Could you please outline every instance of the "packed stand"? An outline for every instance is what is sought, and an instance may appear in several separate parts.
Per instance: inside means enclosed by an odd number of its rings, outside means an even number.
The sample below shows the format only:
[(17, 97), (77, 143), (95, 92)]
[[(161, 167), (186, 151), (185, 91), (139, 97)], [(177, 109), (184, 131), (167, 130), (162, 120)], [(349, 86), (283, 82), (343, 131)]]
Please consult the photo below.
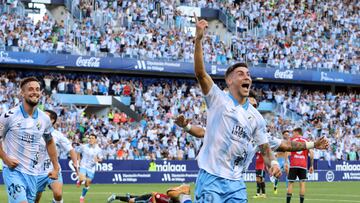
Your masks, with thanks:
[[(359, 12), (360, 6), (360, 2), (355, 0), (339, 1), (334, 0), (328, 1), (303, 1), (303, 3), (296, 3), (293, 1), (263, 1), (253, 0), (251, 1), (243, 1), (239, 4), (229, 3), (229, 1), (217, 1), (222, 9), (236, 22), (238, 35), (233, 37), (231, 50), (237, 60), (246, 60), (254, 64), (265, 63), (271, 67), (290, 68), (300, 68), (324, 70), (335, 70), (340, 72), (353, 73), (359, 73), (360, 37), (360, 16)], [(257, 37), (253, 37), (255, 32)]]
[[(359, 65), (360, 43), (359, 16), (358, 12), (360, 3), (355, 1), (322, 1), (318, 3), (299, 5), (290, 2), (282, 1), (275, 3), (251, 0), (237, 5), (226, 1), (185, 1), (184, 3), (202, 7), (221, 8), (237, 22), (239, 34), (231, 39), (231, 46), (227, 46), (225, 42), (221, 41), (219, 36), (209, 32), (204, 41), (204, 55), (205, 61), (215, 64), (228, 64), (237, 61), (246, 61), (256, 65), (265, 63), (270, 67), (333, 70), (349, 73), (359, 73)], [(74, 54), (85, 53), (90, 55), (124, 57), (144, 59), (159, 59), (193, 61), (193, 37), (190, 29), (191, 25), (190, 18), (176, 9), (178, 2), (173, 0), (163, 1), (144, 0), (140, 1), (106, 1), (100, 0), (94, 1), (80, 0), (75, 2), (81, 11), (83, 18), (70, 27), (66, 27), (63, 22), (58, 22), (45, 15), (42, 21), (33, 23), (30, 17), (21, 17), (14, 14), (2, 13), (0, 21), (0, 44), (5, 45), (12, 50), (28, 51), (36, 53), (41, 52), (70, 53)], [(260, 30), (258, 35), (249, 34), (245, 35), (241, 34), (254, 29)]]
[[(192, 137), (174, 124), (174, 117), (180, 114), (184, 114), (186, 118), (192, 119), (192, 124), (204, 126), (206, 122), (206, 106), (200, 90), (195, 81), (191, 80), (157, 79), (143, 78), (122, 78), (123, 84), (131, 84), (129, 96), (133, 98), (131, 108), (142, 116), (140, 122), (136, 122), (118, 109), (111, 109), (109, 114), (100, 117), (86, 114), (87, 106), (64, 105), (53, 99), (49, 90), (44, 92), (39, 105), (40, 109), (53, 109), (60, 115), (56, 127), (60, 131), (72, 141), (74, 146), (86, 142), (89, 133), (95, 133), (98, 137), (98, 142), (103, 150), (103, 155), (109, 159), (147, 159), (166, 159), (173, 160), (194, 159), (201, 146), (201, 139)], [(316, 158), (328, 160), (358, 160), (360, 153), (360, 95), (351, 93), (334, 94), (315, 91), (309, 91), (293, 87), (283, 88), (279, 85), (274, 88), (267, 88), (255, 83), (256, 90), (259, 97), (258, 102), (262, 101), (273, 102), (278, 106), (276, 113), (272, 112), (270, 117), (266, 116), (268, 123), (268, 131), (274, 136), (281, 137), (281, 131), (301, 127), (305, 130), (304, 137), (313, 140), (325, 135), (331, 141), (332, 147), (327, 151), (316, 151)], [(19, 88), (19, 82), (23, 76), (35, 75), (39, 73), (23, 72), (2, 73), (0, 80), (0, 113), (5, 112), (20, 102), (18, 98)], [(73, 74), (72, 82), (81, 80), (90, 81), (94, 78), (108, 78), (110, 86), (120, 80), (116, 76)], [(287, 111), (295, 112), (301, 116), (301, 120), (291, 120), (286, 117)], [(49, 76), (41, 76), (43, 84), (46, 90), (46, 81)], [(59, 81), (65, 79), (59, 76), (55, 79)], [(66, 158), (67, 154), (61, 154), (61, 158)], [(220, 86), (224, 86), (223, 82), (219, 82)], [(123, 88), (120, 94), (125, 93)], [(50, 77), (56, 77), (55, 73)]]

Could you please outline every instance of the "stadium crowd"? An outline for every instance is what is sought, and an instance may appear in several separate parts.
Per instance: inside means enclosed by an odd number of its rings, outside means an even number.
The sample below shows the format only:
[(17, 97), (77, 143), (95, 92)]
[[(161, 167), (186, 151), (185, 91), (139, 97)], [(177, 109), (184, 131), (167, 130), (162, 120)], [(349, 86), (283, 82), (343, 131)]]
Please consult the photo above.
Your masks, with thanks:
[[(335, 0), (327, 1), (309, 1), (305, 4), (294, 4), (290, 1), (261, 1), (253, 0), (235, 4), (230, 1), (185, 1), (181, 3), (203, 7), (220, 8), (236, 22), (238, 31), (231, 40), (231, 44), (221, 41), (220, 36), (208, 32), (204, 44), (204, 56), (206, 61), (215, 64), (227, 64), (236, 61), (246, 61), (255, 65), (265, 63), (268, 67), (320, 69), (325, 70), (332, 70), (349, 73), (358, 73), (360, 66), (357, 58), (360, 53), (360, 21), (359, 13), (360, 3), (353, 0), (339, 2)], [(2, 13), (0, 19), (0, 45), (4, 45), (11, 50), (29, 51), (35, 53), (42, 52), (71, 53), (75, 50), (92, 55), (105, 54), (111, 56), (147, 59), (159, 59), (192, 61), (193, 45), (193, 36), (189, 28), (192, 20), (175, 8), (180, 2), (174, 0), (162, 1), (145, 0), (141, 1), (109, 1), (99, 0), (93, 1), (79, 0), (74, 2), (81, 10), (83, 18), (69, 28), (62, 22), (57, 22), (46, 14), (41, 21), (33, 23), (31, 17), (19, 16), (13, 13)], [(257, 32), (249, 32), (257, 29)]]
[[(71, 74), (54, 73), (45, 75), (29, 72), (12, 72), (2, 72), (0, 79), (0, 113), (6, 112), (13, 106), (19, 103), (18, 95), (19, 91), (18, 87), (20, 79), (31, 74), (40, 77), (43, 85), (49, 91), (44, 91), (42, 99), (39, 105), (40, 109), (51, 109), (56, 111), (60, 117), (55, 127), (71, 140), (75, 146), (86, 141), (90, 133), (95, 133), (98, 137), (98, 142), (103, 151), (103, 155), (109, 159), (194, 159), (201, 145), (201, 140), (191, 136), (175, 125), (174, 117), (180, 114), (184, 114), (186, 118), (192, 119), (192, 124), (205, 126), (206, 118), (206, 106), (200, 90), (195, 82), (190, 80), (136, 78), (125, 78), (119, 76), (71, 73), (74, 78), (64, 78)], [(315, 158), (329, 160), (359, 160), (360, 152), (360, 94), (344, 93), (333, 94), (329, 92), (310, 91), (300, 88), (254, 84), (259, 101), (273, 102), (277, 107), (275, 111), (266, 116), (268, 124), (268, 130), (270, 134), (281, 138), (281, 131), (301, 127), (305, 130), (304, 137), (313, 140), (321, 136), (326, 136), (331, 142), (331, 148), (327, 151), (316, 151)], [(102, 79), (110, 87), (119, 82), (124, 86), (117, 91), (108, 91), (109, 95), (123, 95), (131, 97), (131, 108), (141, 115), (141, 122), (136, 122), (118, 109), (111, 109), (109, 115), (99, 116), (86, 114), (86, 106), (63, 105), (54, 99), (51, 94), (63, 91), (62, 87), (75, 86), (76, 82), (94, 84)], [(285, 115), (290, 111), (299, 115), (301, 119), (293, 120)], [(48, 89), (49, 78), (52, 78), (50, 84), (54, 89)], [(66, 158), (67, 154), (61, 154), (61, 158)], [(68, 90), (64, 93), (77, 93)], [(220, 81), (219, 86), (225, 86)], [(63, 82), (66, 85), (58, 85)], [(88, 92), (84, 88), (83, 93)], [(128, 86), (129, 92), (125, 87)]]

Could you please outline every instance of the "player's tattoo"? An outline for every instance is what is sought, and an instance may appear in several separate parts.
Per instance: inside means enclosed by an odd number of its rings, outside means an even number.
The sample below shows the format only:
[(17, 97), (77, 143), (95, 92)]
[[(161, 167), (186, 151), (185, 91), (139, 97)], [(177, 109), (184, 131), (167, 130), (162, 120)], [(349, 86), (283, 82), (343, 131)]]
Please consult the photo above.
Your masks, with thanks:
[(276, 150), (280, 152), (284, 152), (289, 151), (287, 152), (295, 151), (299, 151), (306, 150), (306, 143), (304, 142), (288, 141), (282, 141), (278, 149)]
[(270, 167), (272, 159), (273, 160), (275, 160), (275, 157), (271, 149), (269, 144), (268, 143), (264, 143), (266, 144), (259, 145), (260, 152), (262, 155), (266, 164), (266, 165)]

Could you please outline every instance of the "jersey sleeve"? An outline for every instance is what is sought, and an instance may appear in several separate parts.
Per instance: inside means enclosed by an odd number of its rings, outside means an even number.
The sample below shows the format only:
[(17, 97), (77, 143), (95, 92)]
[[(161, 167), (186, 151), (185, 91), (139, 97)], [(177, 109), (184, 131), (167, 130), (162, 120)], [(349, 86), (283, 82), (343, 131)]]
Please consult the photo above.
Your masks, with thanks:
[(206, 102), (207, 108), (215, 108), (220, 105), (224, 103), (224, 98), (226, 98), (226, 94), (215, 84), (213, 84), (210, 90), (207, 95), (204, 96)]
[(50, 141), (52, 138), (52, 133), (54, 130), (52, 126), (52, 124), (49, 118), (47, 118), (45, 124), (45, 128), (44, 132), (43, 137), (46, 143)]
[(80, 145), (80, 146), (76, 148), (76, 152), (81, 154), (84, 150), (85, 145)]
[(267, 136), (269, 141), (270, 148), (274, 151), (276, 151), (279, 147), (281, 143), (281, 139), (275, 138), (277, 137), (271, 136), (268, 132)]
[(268, 135), (266, 128), (266, 124), (265, 120), (261, 117), (262, 118), (258, 120), (257, 126), (254, 132), (254, 137), (255, 145), (259, 145), (258, 146), (269, 142), (268, 138), (267, 134)]
[(60, 146), (66, 151), (64, 152), (68, 152), (73, 149), (71, 142), (62, 134), (60, 133), (58, 137)]
[(9, 112), (12, 112), (10, 111), (6, 113), (1, 114), (0, 117), (0, 140), (2, 140), (5, 136), (7, 132), (9, 129), (10, 120), (10, 116)]

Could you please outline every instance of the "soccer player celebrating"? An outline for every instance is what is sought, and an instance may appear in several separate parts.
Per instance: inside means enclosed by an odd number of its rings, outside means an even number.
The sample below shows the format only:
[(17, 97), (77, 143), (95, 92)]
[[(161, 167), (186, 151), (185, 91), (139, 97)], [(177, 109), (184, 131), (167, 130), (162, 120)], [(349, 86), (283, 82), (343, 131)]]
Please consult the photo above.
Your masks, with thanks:
[(246, 64), (242, 63), (237, 63), (229, 67), (225, 74), (225, 80), (229, 90), (229, 94), (224, 93), (213, 81), (205, 69), (203, 58), (202, 41), (204, 31), (208, 24), (205, 20), (198, 21), (195, 15), (196, 21), (196, 27), (195, 50), (194, 56), (195, 62), (195, 76), (199, 82), (207, 104), (207, 125), (203, 145), (198, 156), (198, 164), (200, 169), (196, 184), (195, 194), (196, 202), (224, 202), (222, 201), (242, 203), (247, 201), (246, 187), (242, 177), (243, 172), (248, 168), (257, 147), (258, 147), (271, 174), (278, 178), (281, 174), (278, 162), (276, 161), (268, 143), (266, 132), (266, 123), (262, 116), (253, 106), (249, 105), (248, 97), (252, 81)]
[[(50, 186), (53, 193), (53, 203), (63, 203), (62, 194), (62, 188), (63, 184), (61, 172), (59, 174), (59, 178), (56, 180), (50, 179), (47, 175), (53, 168), (53, 167), (47, 154), (45, 144), (46, 143), (42, 142), (42, 146), (40, 150), (39, 163), (39, 173), (37, 186), (37, 190), (36, 203), (39, 203), (42, 195), (42, 192), (45, 191), (46, 186)], [(51, 133), (56, 144), (58, 155), (62, 151), (69, 153), (75, 167), (77, 170), (77, 155), (70, 142), (61, 132), (55, 130)], [(57, 115), (54, 111), (50, 110), (46, 110), (46, 114), (49, 116), (51, 121), (54, 126), (57, 120)]]
[(39, 81), (33, 77), (22, 79), (20, 85), (22, 101), (21, 104), (0, 116), (0, 140), (5, 143), (0, 143), (0, 157), (4, 162), (3, 176), (9, 202), (14, 203), (32, 203), (35, 201), (37, 180), (39, 172), (37, 169), (39, 162), (41, 143), (42, 138), (45, 141), (48, 154), (54, 167), (48, 174), (49, 178), (54, 179), (58, 179), (59, 167), (55, 144), (51, 134), (53, 129), (49, 117), (43, 112), (37, 108), (42, 93)]
[[(266, 198), (265, 187), (265, 167), (264, 160), (261, 154), (262, 153), (256, 152), (256, 161), (255, 166), (256, 174), (257, 192), (257, 194), (252, 198)], [(262, 194), (259, 193), (261, 192)]]
[[(290, 168), (288, 178), (289, 183), (288, 188), (286, 202), (290, 203), (292, 195), (293, 189), (293, 184), (296, 179), (299, 178), (300, 184), (300, 203), (304, 203), (305, 187), (305, 181), (307, 178), (307, 168), (308, 154), (310, 154), (310, 166), (309, 170), (310, 174), (312, 174), (314, 169), (313, 167), (314, 157), (313, 150), (302, 150), (304, 151), (291, 152), (290, 159)], [(293, 137), (290, 139), (293, 141), (305, 143), (308, 143), (306, 139), (302, 137), (302, 129), (300, 128), (295, 128), (293, 131)]]
[[(273, 137), (269, 134), (267, 134), (269, 141), (270, 147), (278, 152), (287, 152), (297, 151), (316, 148), (317, 149), (327, 149), (329, 145), (328, 140), (323, 137), (319, 138), (314, 142), (297, 142), (289, 139), (289, 131), (284, 131), (283, 135), (284, 139), (283, 140)], [(190, 124), (191, 119), (185, 119), (184, 115), (180, 115), (175, 119), (175, 123), (180, 127), (181, 127), (190, 134), (198, 138), (203, 138), (205, 135), (205, 129), (199, 126), (194, 126)], [(256, 95), (254, 91), (250, 91), (248, 99), (249, 99), (250, 104), (256, 108), (257, 106)], [(285, 164), (287, 160), (287, 156), (285, 162)], [(283, 161), (279, 162), (283, 164)]]
[(85, 187), (83, 188), (82, 193), (80, 197), (80, 203), (83, 203), (86, 195), (90, 187), (91, 181), (93, 180), (95, 173), (96, 167), (96, 163), (101, 162), (102, 160), (102, 156), (100, 147), (97, 144), (97, 136), (94, 134), (90, 134), (89, 139), (89, 143), (81, 146), (78, 151), (79, 155), (78, 157), (82, 156), (80, 163), (80, 167), (79, 178), (77, 185), (79, 188), (81, 184), (85, 183)]

